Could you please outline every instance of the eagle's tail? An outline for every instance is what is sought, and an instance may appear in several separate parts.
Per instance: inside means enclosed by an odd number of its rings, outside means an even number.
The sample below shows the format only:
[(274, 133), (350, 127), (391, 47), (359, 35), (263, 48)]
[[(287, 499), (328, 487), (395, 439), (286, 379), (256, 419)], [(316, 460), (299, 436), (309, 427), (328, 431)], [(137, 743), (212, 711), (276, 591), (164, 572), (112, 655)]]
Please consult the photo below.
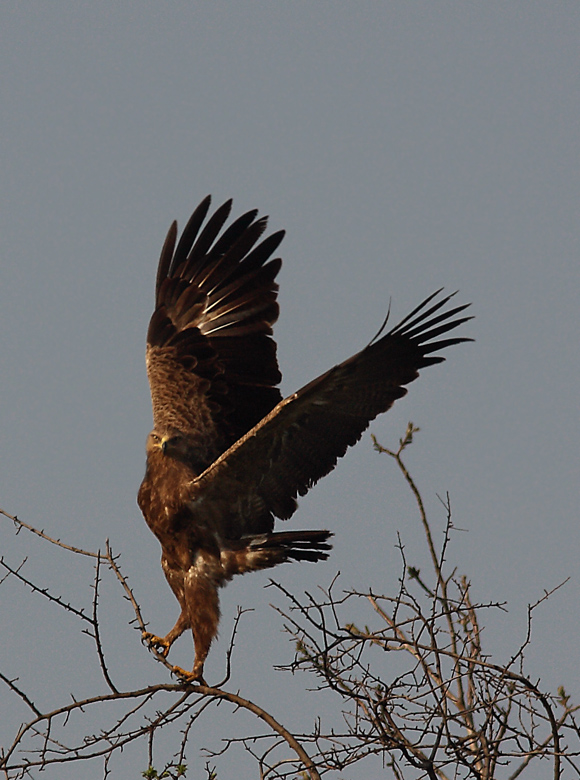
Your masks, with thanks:
[(292, 560), (316, 562), (327, 559), (332, 546), (327, 540), (333, 535), (327, 530), (316, 530), (314, 531), (291, 531), (245, 536), (235, 542), (230, 543), (230, 549), (222, 551), (222, 563), (230, 576), (243, 573), (272, 567), (278, 564)]
[(315, 530), (311, 531), (296, 531), (278, 532), (252, 537), (249, 546), (249, 550), (261, 550), (271, 554), (280, 556), (276, 562), (283, 562), (291, 559), (296, 560), (305, 560), (313, 562), (328, 559), (328, 551), (332, 549), (332, 545), (327, 541), (333, 534), (326, 530)]

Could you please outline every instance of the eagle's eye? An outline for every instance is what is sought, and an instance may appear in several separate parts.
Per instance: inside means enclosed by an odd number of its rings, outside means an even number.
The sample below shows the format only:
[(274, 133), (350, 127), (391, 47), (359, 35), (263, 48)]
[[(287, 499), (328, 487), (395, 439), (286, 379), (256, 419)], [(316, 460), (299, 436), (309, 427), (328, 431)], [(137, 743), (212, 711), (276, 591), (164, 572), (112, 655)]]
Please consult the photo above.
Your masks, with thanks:
[(161, 446), (161, 439), (156, 433), (152, 432), (149, 434), (149, 438), (150, 446)]

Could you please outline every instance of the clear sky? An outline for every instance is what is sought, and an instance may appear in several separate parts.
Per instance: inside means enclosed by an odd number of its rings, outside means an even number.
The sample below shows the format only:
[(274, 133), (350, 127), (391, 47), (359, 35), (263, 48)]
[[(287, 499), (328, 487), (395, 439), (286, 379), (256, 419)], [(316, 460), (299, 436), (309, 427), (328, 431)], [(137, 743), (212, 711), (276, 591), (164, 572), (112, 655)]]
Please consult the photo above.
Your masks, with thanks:
[[(270, 216), (271, 230), (285, 228), (277, 337), (285, 395), (364, 346), (380, 326), (389, 303), (396, 321), (436, 288), (460, 289), (459, 301), (472, 301), (476, 319), (462, 330), (477, 341), (448, 350), (446, 363), (426, 370), (397, 407), (370, 427), (384, 445), (394, 446), (410, 418), (422, 428), (408, 459), (439, 534), (445, 518), (435, 494), (449, 491), (456, 525), (469, 532), (456, 535), (450, 558), (472, 581), (476, 599), (508, 602), (508, 613), (492, 617), (485, 637), (497, 663), (507, 659), (525, 635), (526, 605), (569, 576), (570, 582), (537, 611), (527, 673), (548, 690), (563, 684), (580, 703), (578, 472), (580, 71), (578, 51), (580, 6), (577, 2), (273, 2), (20, 2), (6, 0), (0, 5), (0, 357), (1, 508), (72, 544), (95, 550), (109, 538), (155, 632), (165, 633), (179, 612), (159, 566), (159, 548), (135, 506), (151, 413), (143, 357), (158, 254), (171, 220), (185, 221), (204, 194), (213, 193), (215, 206), (233, 196), (235, 215), (255, 206)], [(400, 572), (395, 533), (401, 533), (410, 563), (426, 566), (419, 526), (403, 482), (391, 463), (373, 453), (369, 434), (302, 503), (291, 527), (329, 528), (336, 533), (333, 555), (326, 564), (285, 566), (273, 575), (296, 592), (328, 585), (338, 569), (343, 587), (393, 592)], [(205, 671), (210, 682), (221, 679), (226, 645), (237, 604), (256, 608), (242, 622), (231, 687), (271, 709), (288, 726), (304, 730), (323, 702), (304, 690), (311, 681), (273, 671), (293, 653), (269, 604), (268, 573), (238, 579), (223, 594), (222, 639), (214, 648)], [(0, 587), (2, 669), (39, 694), (41, 706), (62, 701), (57, 692), (89, 693), (99, 677), (88, 639), (43, 600), (9, 580)], [(92, 569), (14, 531), (2, 520), (0, 551), (14, 565), (29, 556), (25, 571), (39, 582), (89, 605)], [(132, 615), (111, 581), (103, 594), (104, 634), (114, 675), (124, 687), (168, 679), (126, 624)], [(191, 739), (191, 778), (203, 778), (200, 747), (232, 733), (221, 707)], [(126, 754), (113, 777), (137, 776), (147, 762), (143, 751)], [(192, 666), (191, 640), (184, 636), (171, 654), (177, 664)], [(0, 721), (17, 706), (5, 690), (0, 695)], [(78, 770), (57, 770), (46, 777), (78, 777)], [(88, 780), (102, 776), (97, 766), (82, 770)]]

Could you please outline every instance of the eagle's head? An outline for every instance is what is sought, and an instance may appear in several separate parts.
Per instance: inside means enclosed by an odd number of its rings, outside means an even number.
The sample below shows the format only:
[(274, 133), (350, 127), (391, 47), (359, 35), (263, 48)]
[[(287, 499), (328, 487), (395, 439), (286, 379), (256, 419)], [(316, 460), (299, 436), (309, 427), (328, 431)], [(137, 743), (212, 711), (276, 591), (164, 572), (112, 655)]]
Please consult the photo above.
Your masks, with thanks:
[(146, 446), (146, 451), (147, 455), (158, 454), (176, 459), (186, 463), (190, 460), (190, 445), (186, 437), (178, 434), (167, 434), (163, 435), (154, 430), (148, 435)]

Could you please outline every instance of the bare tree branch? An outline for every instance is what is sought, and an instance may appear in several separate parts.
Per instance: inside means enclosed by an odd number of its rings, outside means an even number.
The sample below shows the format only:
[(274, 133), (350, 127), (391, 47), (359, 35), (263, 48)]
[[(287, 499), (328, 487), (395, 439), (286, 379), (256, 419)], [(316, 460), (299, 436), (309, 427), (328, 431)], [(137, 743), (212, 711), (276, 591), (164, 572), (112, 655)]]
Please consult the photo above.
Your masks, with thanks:
[[(8, 780), (33, 776), (52, 767), (101, 760), (104, 780), (114, 775), (114, 757), (130, 744), (143, 741), (149, 765), (143, 775), (151, 780), (186, 777), (187, 748), (195, 727), (212, 706), (232, 704), (234, 714), (244, 710), (264, 725), (241, 737), (221, 734), (222, 746), (217, 752), (205, 747), (205, 754), (217, 760), (231, 751), (243, 749), (255, 763), (262, 780), (320, 779), (328, 773), (343, 773), (358, 762), (378, 760), (398, 780), (494, 780), (499, 772), (514, 780), (540, 761), (550, 760), (553, 778), (580, 777), (580, 728), (576, 717), (579, 710), (562, 687), (555, 696), (544, 691), (525, 672), (525, 653), (532, 640), (532, 622), (537, 610), (567, 581), (544, 593), (528, 609), (526, 633), (517, 650), (505, 662), (494, 660), (485, 648), (483, 630), (489, 610), (505, 610), (504, 603), (474, 601), (470, 580), (448, 564), (454, 533), (449, 495), (439, 498), (445, 514), (440, 549), (422, 497), (402, 458), (418, 430), (410, 422), (397, 450), (386, 449), (375, 440), (375, 448), (395, 460), (415, 500), (431, 567), (427, 573), (408, 563), (402, 538), (397, 538), (402, 570), (395, 592), (339, 590), (339, 573), (327, 589), (297, 596), (276, 582), (269, 583), (284, 600), (285, 608), (275, 607), (296, 647), (293, 662), (277, 669), (306, 672), (316, 680), (316, 687), (338, 697), (337, 715), (328, 727), (319, 716), (299, 733), (289, 730), (269, 710), (240, 693), (223, 689), (230, 679), (237, 629), (245, 610), (238, 609), (227, 653), (225, 678), (216, 686), (171, 682), (132, 689), (111, 676), (100, 626), (102, 580), (112, 573), (135, 616), (128, 622), (143, 636), (148, 628), (138, 601), (107, 539), (104, 552), (93, 553), (64, 543), (0, 510), (15, 525), (17, 534), (24, 529), (69, 553), (94, 559), (92, 607), (80, 608), (23, 574), (26, 556), (17, 567), (0, 558), (5, 580), (9, 577), (73, 616), (94, 641), (96, 660), (106, 692), (66, 700), (47, 708), (38, 706), (40, 692), (30, 693), (17, 678), (0, 671), (0, 682), (28, 708), (29, 721), (14, 724), (10, 744), (0, 750), (0, 773)], [(158, 768), (155, 764), (159, 734), (175, 733), (176, 751)], [(176, 669), (154, 648), (148, 650), (174, 675)], [(217, 780), (216, 769), (205, 763), (206, 780)]]

